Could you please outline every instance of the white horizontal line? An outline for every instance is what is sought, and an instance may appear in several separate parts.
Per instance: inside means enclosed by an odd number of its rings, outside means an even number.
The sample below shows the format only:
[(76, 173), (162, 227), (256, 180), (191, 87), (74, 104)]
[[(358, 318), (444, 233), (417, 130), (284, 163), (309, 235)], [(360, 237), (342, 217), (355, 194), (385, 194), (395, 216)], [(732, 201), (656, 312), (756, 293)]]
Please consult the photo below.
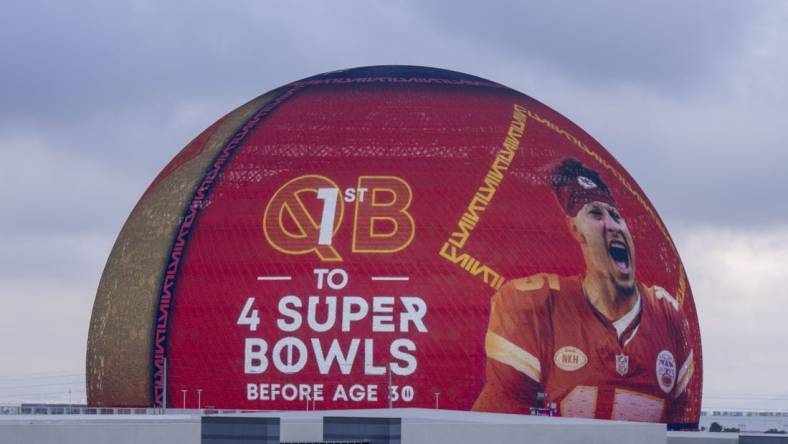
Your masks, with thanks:
[(257, 279), (259, 281), (270, 281), (287, 280), (291, 280), (291, 276), (258, 276)]
[(371, 279), (373, 281), (408, 281), (410, 277), (404, 276), (372, 276)]

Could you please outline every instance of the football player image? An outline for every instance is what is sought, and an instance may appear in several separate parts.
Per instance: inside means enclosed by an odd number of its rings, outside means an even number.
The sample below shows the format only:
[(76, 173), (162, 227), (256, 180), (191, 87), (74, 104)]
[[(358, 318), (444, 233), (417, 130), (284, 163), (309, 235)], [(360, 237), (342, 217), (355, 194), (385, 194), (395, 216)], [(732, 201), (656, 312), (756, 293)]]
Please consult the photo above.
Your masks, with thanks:
[(585, 274), (567, 277), (544, 273), (508, 281), (493, 297), (489, 325), (485, 340), (486, 361), (486, 382), (472, 409), (479, 411), (531, 414), (535, 408), (546, 408), (561, 416), (669, 423), (686, 428), (693, 420), (688, 408), (688, 390), (694, 369), (692, 344), (688, 344), (689, 328), (678, 301), (662, 288), (637, 281), (635, 247), (631, 234), (610, 190), (598, 173), (574, 159), (564, 159), (551, 173), (554, 194), (566, 217), (567, 228), (580, 247), (585, 264)]

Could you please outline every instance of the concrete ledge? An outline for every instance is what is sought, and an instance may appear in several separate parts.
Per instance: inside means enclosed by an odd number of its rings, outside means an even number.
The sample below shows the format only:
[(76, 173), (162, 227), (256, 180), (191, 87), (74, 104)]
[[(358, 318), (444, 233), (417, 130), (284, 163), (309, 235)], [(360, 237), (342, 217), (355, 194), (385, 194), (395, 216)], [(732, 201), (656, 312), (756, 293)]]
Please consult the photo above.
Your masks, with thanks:
[[(421, 409), (384, 409), (370, 410), (260, 412), (220, 416), (224, 418), (275, 418), (279, 420), (279, 439), (286, 442), (318, 442), (324, 439), (324, 417), (343, 418), (398, 418), (402, 433), (398, 436), (403, 444), (461, 444), (465, 443), (506, 444), (517, 442), (562, 444), (567, 443), (594, 443), (685, 444), (737, 444), (729, 439), (724, 441), (703, 441), (704, 437), (724, 439), (731, 435), (684, 432), (666, 432), (665, 424), (634, 423), (611, 421)], [(88, 444), (167, 443), (198, 444), (201, 440), (201, 417), (197, 415), (127, 415), (106, 417), (77, 415), (35, 416), (0, 416), (0, 443), (17, 444), (37, 443)], [(360, 424), (371, 421), (354, 421)]]
[(739, 434), (735, 433), (709, 432), (671, 432), (673, 431), (667, 433), (667, 444), (739, 444)]
[(58, 417), (29, 415), (31, 416), (0, 417), (0, 443), (7, 444), (62, 444), (118, 444), (155, 443), (196, 444), (200, 442), (200, 418), (183, 415), (130, 415), (122, 417), (92, 417), (63, 415)]
[[(547, 417), (424, 409), (382, 409), (378, 410), (358, 410), (272, 413), (281, 417), (281, 440), (291, 442), (302, 441), (320, 441), (324, 436), (316, 426), (323, 423), (323, 418), (328, 417), (335, 421), (337, 417), (354, 418), (401, 418), (401, 444), (461, 444), (465, 443), (508, 444), (513, 442), (546, 443), (623, 443), (664, 444), (666, 440), (666, 428), (664, 424), (639, 423), (568, 418)], [(289, 424), (299, 424), (299, 427), (290, 427)]]

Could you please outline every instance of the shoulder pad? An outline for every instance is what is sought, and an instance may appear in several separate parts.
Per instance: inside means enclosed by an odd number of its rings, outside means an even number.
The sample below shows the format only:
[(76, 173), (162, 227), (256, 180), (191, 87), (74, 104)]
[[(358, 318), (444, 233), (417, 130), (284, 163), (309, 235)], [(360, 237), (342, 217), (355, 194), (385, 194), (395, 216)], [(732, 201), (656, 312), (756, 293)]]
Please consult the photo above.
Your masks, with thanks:
[(663, 300), (670, 304), (674, 309), (679, 312), (680, 306), (677, 300), (668, 292), (663, 288), (655, 285), (649, 289), (654, 295), (658, 300)]
[(515, 279), (510, 281), (510, 285), (517, 291), (525, 292), (539, 290), (547, 288), (553, 290), (560, 291), (560, 281), (558, 275), (547, 273), (539, 273), (534, 275), (522, 278)]
[(493, 297), (493, 303), (499, 306), (499, 308), (508, 311), (521, 312), (525, 311), (538, 310), (545, 305), (550, 297), (552, 291), (558, 291), (560, 288), (558, 275), (540, 273), (531, 276), (509, 280), (505, 283)]

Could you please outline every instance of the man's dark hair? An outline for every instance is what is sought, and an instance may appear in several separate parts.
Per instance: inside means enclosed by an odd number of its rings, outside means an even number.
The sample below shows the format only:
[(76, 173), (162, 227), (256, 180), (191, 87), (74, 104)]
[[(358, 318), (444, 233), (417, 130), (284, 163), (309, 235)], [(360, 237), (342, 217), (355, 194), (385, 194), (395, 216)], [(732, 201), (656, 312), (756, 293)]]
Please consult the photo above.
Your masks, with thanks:
[(597, 172), (588, 168), (574, 158), (565, 158), (552, 170), (552, 185), (557, 201), (566, 214), (572, 217), (576, 216), (579, 210), (587, 203), (597, 201), (606, 203), (615, 206), (615, 201), (610, 190)]
[(573, 158), (565, 158), (552, 170), (552, 187), (557, 194), (559, 190), (567, 185), (576, 181), (577, 177), (582, 176), (592, 180), (603, 192), (610, 193), (610, 191), (606, 184), (601, 178), (597, 172), (586, 167), (579, 161)]

